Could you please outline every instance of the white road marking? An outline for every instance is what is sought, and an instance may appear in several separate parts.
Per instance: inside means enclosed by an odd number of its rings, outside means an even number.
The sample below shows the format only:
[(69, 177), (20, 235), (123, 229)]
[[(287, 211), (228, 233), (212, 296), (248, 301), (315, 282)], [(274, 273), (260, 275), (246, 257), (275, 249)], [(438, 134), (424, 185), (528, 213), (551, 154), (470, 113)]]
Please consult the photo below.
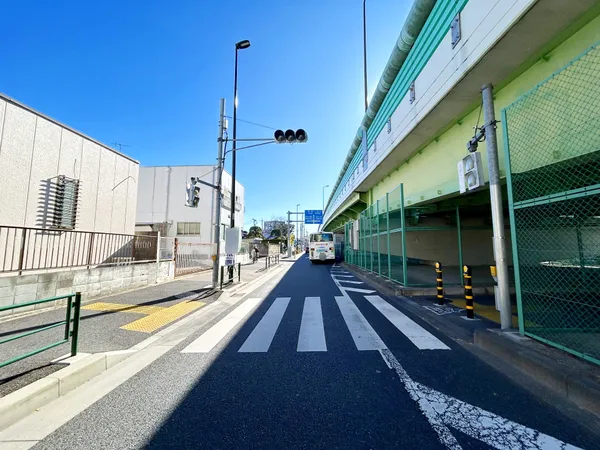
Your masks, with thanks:
[(347, 280), (339, 280), (337, 281), (346, 283), (355, 284), (363, 284), (365, 283), (361, 281)]
[(215, 345), (219, 342), (246, 316), (262, 301), (262, 298), (248, 298), (247, 300), (214, 325), (199, 337), (182, 350), (181, 353), (205, 353), (210, 352)]
[(389, 349), (384, 349), (379, 352), (388, 366), (392, 366), (410, 397), (417, 403), (422, 412), (438, 435), (440, 442), (450, 449), (458, 449), (462, 448), (449, 429), (451, 427), (496, 449), (508, 450), (516, 448), (541, 449), (579, 450), (579, 448), (563, 442), (550, 436), (454, 398), (413, 381)]
[[(371, 294), (376, 292), (375, 290), (361, 289), (360, 288), (346, 287), (339, 286), (340, 288), (341, 289), (347, 292), (355, 292), (365, 294)], [(342, 282), (345, 280), (339, 280)]]
[(377, 295), (365, 295), (365, 298), (401, 332), (416, 346), (421, 350), (450, 350), (450, 348), (439, 339), (416, 323), (386, 301)]
[(344, 275), (340, 274), (340, 275), (334, 273), (333, 276), (341, 278), (354, 278), (354, 276), (352, 275)]
[(359, 351), (368, 350), (378, 350), (387, 348), (384, 343), (348, 295), (334, 297), (336, 301), (357, 348)]
[(304, 306), (297, 348), (297, 352), (327, 351), (325, 336), (324, 327), (320, 297), (305, 297)]
[(270, 346), (281, 321), (290, 301), (290, 297), (277, 297), (264, 315), (238, 351), (239, 352), (267, 352)]

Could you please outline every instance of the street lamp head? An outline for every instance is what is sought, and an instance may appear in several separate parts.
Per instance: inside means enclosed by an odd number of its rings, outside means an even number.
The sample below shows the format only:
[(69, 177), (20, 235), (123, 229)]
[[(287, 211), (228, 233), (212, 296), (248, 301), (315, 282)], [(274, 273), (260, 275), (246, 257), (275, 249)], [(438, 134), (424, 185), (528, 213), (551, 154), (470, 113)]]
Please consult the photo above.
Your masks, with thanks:
[(249, 40), (244, 40), (237, 42), (235, 45), (236, 49), (244, 49), (249, 48), (251, 44)]

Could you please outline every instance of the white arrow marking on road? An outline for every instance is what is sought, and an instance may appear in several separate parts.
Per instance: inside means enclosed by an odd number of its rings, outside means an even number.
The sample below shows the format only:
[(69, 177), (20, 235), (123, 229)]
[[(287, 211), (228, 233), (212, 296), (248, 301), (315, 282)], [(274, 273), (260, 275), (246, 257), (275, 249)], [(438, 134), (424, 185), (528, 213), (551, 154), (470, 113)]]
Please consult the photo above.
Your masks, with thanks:
[[(355, 292), (365, 294), (371, 294), (377, 292), (374, 290), (370, 290), (357, 288), (349, 287), (340, 287), (342, 286), (338, 287), (343, 291), (350, 292)], [(342, 281), (344, 280), (339, 280)]]
[(450, 431), (449, 426), (496, 449), (509, 449), (517, 448), (540, 449), (580, 450), (579, 448), (537, 431), (432, 389), (412, 380), (400, 363), (388, 349), (379, 349), (380, 353), (387, 365), (392, 367), (399, 377), (411, 399), (415, 401), (437, 434), (439, 439), (447, 448), (454, 449), (462, 448)]
[(363, 284), (365, 283), (361, 281), (347, 280), (341, 279), (343, 280), (337, 280), (340, 282), (354, 284)]

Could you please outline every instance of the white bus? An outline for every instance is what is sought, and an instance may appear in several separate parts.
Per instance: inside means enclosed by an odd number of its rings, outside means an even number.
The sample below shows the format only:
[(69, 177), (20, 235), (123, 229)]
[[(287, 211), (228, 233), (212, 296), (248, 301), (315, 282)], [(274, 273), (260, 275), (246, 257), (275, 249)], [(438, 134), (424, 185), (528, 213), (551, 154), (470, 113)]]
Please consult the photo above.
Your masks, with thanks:
[(317, 261), (335, 261), (335, 257), (334, 238), (333, 233), (327, 232), (310, 233), (309, 242), (309, 258), (313, 263)]

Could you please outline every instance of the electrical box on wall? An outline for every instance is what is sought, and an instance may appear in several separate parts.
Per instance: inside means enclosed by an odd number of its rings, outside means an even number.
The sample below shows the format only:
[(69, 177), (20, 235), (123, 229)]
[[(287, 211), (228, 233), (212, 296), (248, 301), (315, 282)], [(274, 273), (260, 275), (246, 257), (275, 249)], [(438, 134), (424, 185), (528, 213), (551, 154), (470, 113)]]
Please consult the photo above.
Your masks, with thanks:
[(360, 220), (356, 220), (353, 222), (352, 231), (352, 249), (355, 250), (359, 250), (359, 238), (360, 224)]
[(465, 156), (462, 160), (458, 162), (458, 173), (460, 193), (463, 193), (480, 188), (485, 184), (483, 176), (483, 167), (480, 152), (474, 152)]

